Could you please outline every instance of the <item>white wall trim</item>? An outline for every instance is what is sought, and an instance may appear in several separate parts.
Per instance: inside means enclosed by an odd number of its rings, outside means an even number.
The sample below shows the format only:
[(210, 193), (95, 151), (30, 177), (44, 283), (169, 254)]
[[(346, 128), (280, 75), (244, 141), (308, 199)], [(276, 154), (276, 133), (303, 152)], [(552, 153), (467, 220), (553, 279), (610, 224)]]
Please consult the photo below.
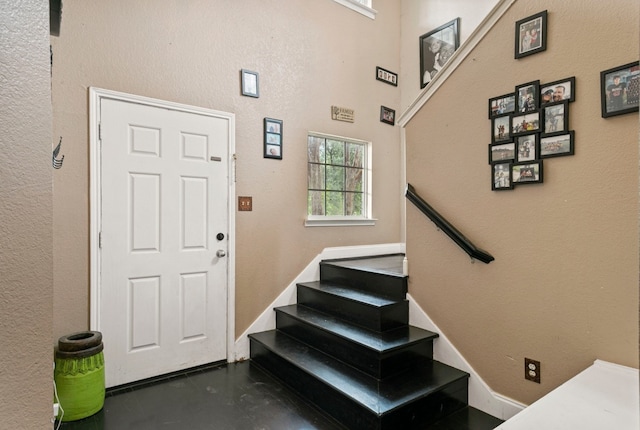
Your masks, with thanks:
[(110, 99), (190, 113), (223, 118), (228, 121), (228, 129), (229, 143), (228, 149), (229, 195), (227, 204), (229, 228), (228, 237), (228, 285), (227, 308), (227, 361), (233, 361), (235, 342), (235, 230), (235, 207), (233, 203), (236, 195), (235, 186), (235, 114), (216, 110), (119, 92), (94, 87), (90, 87), (89, 91), (90, 171), (90, 326), (91, 330), (99, 330), (99, 299), (100, 287), (99, 283), (100, 265), (100, 250), (98, 246), (98, 234), (101, 224), (100, 180), (101, 176), (101, 168), (98, 131), (101, 116), (100, 105), (101, 99)]
[(469, 405), (505, 421), (524, 409), (526, 405), (493, 392), (455, 347), (426, 313), (415, 301), (412, 296), (408, 293), (409, 307), (409, 325), (439, 333), (439, 337), (434, 341), (434, 359), (441, 362), (466, 372), (470, 374), (469, 385)]
[(388, 254), (405, 253), (405, 243), (393, 243), (391, 244), (370, 245), (326, 248), (311, 261), (305, 268), (285, 289), (262, 313), (245, 331), (235, 342), (235, 348), (234, 357), (235, 361), (241, 361), (249, 358), (250, 349), (248, 335), (254, 333), (275, 329), (275, 316), (274, 307), (284, 306), (296, 303), (296, 287), (297, 283), (304, 282), (316, 281), (320, 279), (320, 270), (319, 265), (320, 261), (328, 259), (346, 258)]
[(501, 0), (496, 5), (467, 39), (451, 57), (450, 59), (418, 96), (400, 116), (397, 122), (399, 126), (404, 128), (413, 117), (455, 70), (485, 36), (489, 31), (506, 12), (516, 0)]
[(353, 0), (333, 0), (336, 2), (344, 6), (365, 16), (371, 19), (375, 19), (377, 12), (376, 10), (361, 3), (357, 1)]

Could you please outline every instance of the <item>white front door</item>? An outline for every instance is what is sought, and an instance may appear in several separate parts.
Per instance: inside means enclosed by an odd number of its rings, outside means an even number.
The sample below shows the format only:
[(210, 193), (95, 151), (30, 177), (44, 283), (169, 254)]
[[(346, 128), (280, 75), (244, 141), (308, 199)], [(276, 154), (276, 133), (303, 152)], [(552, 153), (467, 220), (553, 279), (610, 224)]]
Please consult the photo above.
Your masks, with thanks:
[(110, 387), (212, 362), (227, 359), (227, 337), (229, 201), (229, 141), (232, 130), (228, 118), (166, 108), (121, 100), (102, 98), (99, 103), (100, 138), (100, 234), (97, 327), (103, 333), (106, 385)]

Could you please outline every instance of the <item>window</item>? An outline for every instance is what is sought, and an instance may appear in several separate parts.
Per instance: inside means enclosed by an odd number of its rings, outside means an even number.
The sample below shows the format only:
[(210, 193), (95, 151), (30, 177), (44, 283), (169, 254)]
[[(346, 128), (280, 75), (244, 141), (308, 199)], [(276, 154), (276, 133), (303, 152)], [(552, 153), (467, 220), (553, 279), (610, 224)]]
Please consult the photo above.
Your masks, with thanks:
[(376, 19), (375, 18), (377, 11), (372, 8), (372, 0), (333, 0), (336, 2), (346, 7), (362, 14), (372, 19)]
[(308, 137), (308, 216), (306, 225), (345, 225), (360, 224), (373, 225), (373, 221), (370, 217), (370, 179), (370, 162), (371, 158), (369, 142), (315, 133), (310, 133)]

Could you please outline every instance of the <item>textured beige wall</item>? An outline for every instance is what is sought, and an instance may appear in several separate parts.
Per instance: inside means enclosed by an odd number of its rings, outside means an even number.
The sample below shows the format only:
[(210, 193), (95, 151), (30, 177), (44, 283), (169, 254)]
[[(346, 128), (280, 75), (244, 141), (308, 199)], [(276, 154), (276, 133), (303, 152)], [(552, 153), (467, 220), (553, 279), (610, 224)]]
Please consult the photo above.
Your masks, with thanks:
[[(495, 255), (496, 260), (488, 265), (480, 263), (471, 264), (468, 256), (412, 206), (407, 209), (407, 252), (410, 263), (410, 292), (494, 391), (523, 402), (532, 402), (591, 364), (596, 358), (638, 368), (638, 114), (630, 114), (604, 119), (600, 115), (600, 71), (638, 60), (638, 3), (627, 0), (574, 0), (566, 1), (530, 0), (516, 2), (456, 71), (417, 114), (407, 127), (407, 178), (425, 199), (480, 247)], [(492, 192), (490, 167), (487, 163), (487, 146), (490, 141), (490, 123), (487, 117), (487, 99), (513, 91), (516, 85), (539, 79), (543, 83), (576, 76), (576, 101), (570, 105), (570, 128), (576, 132), (575, 155), (544, 160), (544, 184), (521, 186), (512, 191)], [(514, 59), (514, 22), (547, 8), (549, 13), (547, 51), (518, 60)], [(524, 356), (542, 361), (542, 384), (524, 380)]]
[[(65, 2), (60, 37), (53, 40), (53, 77), (54, 135), (65, 137), (65, 168), (56, 175), (54, 209), (55, 259), (54, 336), (88, 328), (89, 311), (89, 184), (88, 87), (93, 86), (236, 113), (237, 195), (253, 196), (253, 212), (238, 213), (236, 239), (236, 333), (241, 333), (324, 247), (395, 242), (400, 240), (400, 208), (401, 199), (399, 129), (379, 122), (380, 104), (400, 110), (399, 89), (375, 80), (375, 66), (399, 71), (399, 3), (390, 0), (376, 2), (378, 17), (373, 21), (330, 0), (182, 1), (178, 0), (92, 1)], [(303, 223), (306, 213), (306, 131), (316, 131), (373, 141), (373, 216), (379, 219), (375, 227), (337, 228), (304, 228)], [(262, 119), (267, 116), (284, 120), (284, 159), (280, 161), (262, 158)], [(239, 92), (239, 70), (244, 67), (260, 74), (260, 99), (242, 97)], [(336, 122), (330, 119), (331, 104), (355, 109), (355, 123)]]
[(53, 278), (52, 273), (52, 215), (51, 114), (49, 68), (48, 1), (14, 2), (2, 0), (1, 4), (0, 24), (0, 153), (0, 307), (0, 427), (4, 429), (50, 429), (52, 414), (53, 351), (51, 347)]

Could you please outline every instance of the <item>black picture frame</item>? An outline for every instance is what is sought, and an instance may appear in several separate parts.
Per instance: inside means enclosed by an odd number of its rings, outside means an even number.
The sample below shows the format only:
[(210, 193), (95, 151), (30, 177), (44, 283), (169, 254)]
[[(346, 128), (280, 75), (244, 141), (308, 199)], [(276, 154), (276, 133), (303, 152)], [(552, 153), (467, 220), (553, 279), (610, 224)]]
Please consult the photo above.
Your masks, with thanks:
[(547, 34), (547, 12), (546, 10), (520, 20), (515, 23), (515, 59), (519, 59), (527, 56), (541, 52), (546, 50)]
[(488, 109), (489, 107), (488, 118), (490, 119), (494, 117), (515, 112), (515, 93), (511, 93), (488, 99)]
[(244, 96), (259, 98), (259, 73), (245, 69), (241, 69), (241, 94)]
[(568, 99), (563, 101), (546, 104), (542, 109), (543, 115), (543, 126), (541, 132), (543, 136), (547, 136), (566, 133), (569, 129), (569, 103)]
[(503, 115), (491, 118), (491, 128), (492, 126), (491, 141), (493, 143), (500, 143), (507, 142), (511, 140), (511, 115)]
[(395, 123), (395, 110), (392, 109), (384, 106), (380, 106), (380, 121), (387, 124), (394, 125)]
[(601, 114), (603, 118), (626, 114), (633, 112), (638, 112), (639, 101), (640, 73), (639, 61), (630, 63), (600, 72), (601, 92)]
[(376, 80), (378, 80), (394, 86), (398, 86), (398, 75), (395, 73), (385, 69), (377, 66), (376, 69)]
[(540, 105), (540, 94), (539, 89), (540, 81), (538, 80), (515, 86), (516, 112), (521, 113), (532, 112), (538, 109)]
[(515, 137), (514, 141), (515, 145), (515, 161), (518, 163), (532, 162), (539, 158), (538, 156), (539, 152), (539, 133), (532, 133), (530, 134), (525, 134)]
[(515, 161), (515, 142), (507, 142), (503, 143), (489, 144), (489, 164), (502, 163), (508, 162), (507, 163)]
[[(420, 71), (420, 89), (424, 88), (430, 82), (431, 82), (439, 70), (443, 67), (453, 54), (459, 47), (460, 42), (459, 33), (459, 26), (460, 18), (457, 18), (435, 29), (424, 34), (419, 37)], [(432, 45), (438, 49), (431, 50)]]
[(512, 190), (514, 186), (512, 174), (512, 164), (507, 162), (508, 163), (496, 163), (492, 165), (492, 178), (491, 189), (494, 191)]
[(548, 158), (574, 155), (574, 146), (575, 132), (571, 130), (566, 133), (549, 136), (543, 136), (540, 140), (540, 158)]
[(534, 160), (534, 161), (519, 163), (515, 163), (511, 165), (512, 177), (512, 181), (515, 186), (527, 184), (542, 183), (543, 181), (543, 160)]
[(542, 107), (547, 104), (565, 100), (571, 102), (575, 101), (575, 76), (544, 84), (540, 84), (540, 106)]
[(511, 136), (517, 136), (523, 134), (527, 134), (537, 132), (539, 132), (541, 128), (541, 125), (540, 110), (532, 112), (518, 114), (514, 114), (511, 119)]
[(278, 119), (264, 117), (264, 158), (277, 159), (282, 159), (283, 155), (283, 121)]

